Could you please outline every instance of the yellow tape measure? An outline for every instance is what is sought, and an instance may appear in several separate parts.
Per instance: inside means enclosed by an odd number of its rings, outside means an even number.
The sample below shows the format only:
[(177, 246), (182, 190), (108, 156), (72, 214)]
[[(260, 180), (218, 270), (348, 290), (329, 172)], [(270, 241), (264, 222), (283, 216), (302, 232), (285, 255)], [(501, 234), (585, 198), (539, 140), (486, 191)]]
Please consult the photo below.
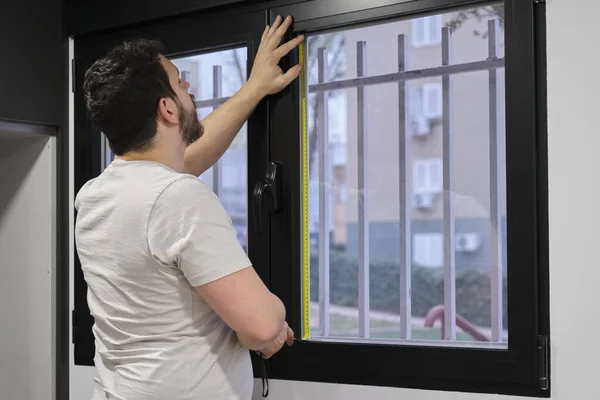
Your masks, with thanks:
[(303, 325), (302, 340), (308, 340), (310, 337), (310, 294), (309, 290), (310, 280), (310, 258), (309, 239), (308, 186), (309, 181), (308, 166), (308, 143), (307, 114), (306, 77), (307, 65), (305, 61), (305, 43), (304, 41), (299, 45), (300, 62), (303, 67), (300, 77), (301, 95), (301, 150), (302, 158), (301, 162), (302, 180), (302, 278), (302, 305)]

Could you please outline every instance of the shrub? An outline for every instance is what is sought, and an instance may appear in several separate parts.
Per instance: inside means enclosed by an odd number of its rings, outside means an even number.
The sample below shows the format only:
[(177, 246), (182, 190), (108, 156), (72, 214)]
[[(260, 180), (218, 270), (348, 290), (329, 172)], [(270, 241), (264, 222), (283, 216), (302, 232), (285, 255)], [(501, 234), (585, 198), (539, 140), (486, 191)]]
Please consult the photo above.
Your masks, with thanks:
[[(491, 284), (489, 270), (479, 269), (463, 269), (456, 272), (456, 305), (457, 313), (476, 325), (483, 326), (490, 326), (491, 316)], [(356, 257), (349, 257), (333, 250), (330, 255), (330, 302), (334, 305), (353, 307), (357, 307), (358, 297), (358, 261)], [(399, 267), (397, 263), (383, 261), (370, 263), (370, 300), (371, 310), (399, 313)], [(434, 269), (412, 266), (411, 298), (412, 302), (412, 315), (416, 317), (424, 317), (431, 308), (444, 303), (444, 275), (442, 267)], [(312, 288), (311, 293), (311, 301), (318, 301), (318, 254), (312, 254), (310, 283)], [(503, 312), (504, 326), (507, 327), (507, 304), (506, 279), (503, 279)]]

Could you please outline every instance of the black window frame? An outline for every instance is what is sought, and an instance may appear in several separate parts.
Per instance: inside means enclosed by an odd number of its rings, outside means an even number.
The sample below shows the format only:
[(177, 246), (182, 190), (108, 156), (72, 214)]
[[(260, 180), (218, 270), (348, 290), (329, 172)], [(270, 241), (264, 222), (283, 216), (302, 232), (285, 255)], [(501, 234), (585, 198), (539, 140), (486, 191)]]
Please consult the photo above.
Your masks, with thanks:
[[(549, 346), (544, 358), (539, 358), (538, 337), (549, 338), (548, 248), (546, 118), (545, 5), (539, 0), (506, 0), (506, 82), (507, 148), (513, 149), (506, 176), (515, 184), (507, 188), (508, 217), (509, 315), (509, 351), (420, 347), (298, 342), (291, 348), (285, 349), (267, 362), (270, 378), (322, 382), (549, 397), (551, 391), (539, 389), (539, 378), (549, 373), (548, 366), (539, 363), (549, 360)], [(195, 13), (123, 28), (78, 36), (75, 41), (75, 193), (89, 180), (101, 173), (101, 134), (86, 118), (81, 88), (86, 69), (109, 48), (125, 39), (140, 36), (164, 40), (168, 57), (234, 47), (247, 42), (249, 65), (257, 49), (265, 24), (277, 15), (292, 15), (295, 20), (290, 36), (300, 32), (313, 32), (394, 19), (421, 16), (455, 7), (479, 5), (482, 1), (464, 0), (369, 0), (357, 2), (343, 0), (271, 1), (270, 2)], [(268, 216), (261, 235), (253, 229), (254, 222), (249, 214), (248, 225), (250, 258), (262, 279), (284, 302), (288, 311), (288, 321), (297, 333), (301, 328), (301, 283), (300, 154), (299, 81), (280, 93), (260, 103), (249, 121), (248, 152), (257, 161), (248, 163), (248, 204), (250, 213), (253, 202), (252, 187), (263, 179), (268, 161), (281, 161), (284, 183), (282, 212)], [(75, 309), (73, 313), (73, 340), (75, 344), (75, 365), (93, 365), (94, 341), (91, 329), (93, 323), (87, 305), (87, 289), (75, 249)], [(281, 61), (284, 69), (298, 61), (298, 51)], [(401, 368), (395, 360), (410, 360), (411, 368)], [(518, 227), (511, 223), (512, 219), (523, 221)]]
[[(505, 43), (506, 147), (508, 271), (508, 316), (509, 336), (508, 350), (438, 347), (394, 346), (324, 342), (297, 341), (293, 347), (274, 355), (268, 375), (275, 379), (469, 392), (492, 393), (539, 397), (549, 397), (549, 346), (548, 239), (546, 121), (545, 7), (542, 1), (528, 0), (505, 0)], [(271, 218), (271, 290), (283, 300), (288, 312), (288, 321), (296, 333), (302, 331), (301, 298), (301, 218), (300, 83), (296, 82), (270, 102), (271, 158), (282, 164), (285, 184), (283, 212)], [(451, 10), (457, 7), (475, 7), (489, 2), (466, 0), (371, 0), (356, 2), (340, 0), (306, 2), (270, 9), (271, 22), (278, 15), (292, 15), (295, 21), (289, 37), (302, 33), (312, 33), (389, 20), (412, 18)], [(300, 54), (296, 50), (282, 63), (287, 66), (298, 62)]]
[[(247, 74), (249, 75), (267, 20), (267, 15), (264, 10), (247, 8), (239, 10), (213, 10), (199, 14), (193, 14), (81, 37), (75, 40), (74, 85), (75, 126), (74, 149), (74, 193), (76, 194), (88, 180), (98, 176), (102, 172), (103, 162), (101, 149), (103, 136), (98, 128), (87, 118), (82, 88), (86, 72), (95, 60), (105, 55), (107, 50), (123, 41), (139, 37), (161, 40), (165, 46), (165, 57), (176, 58), (247, 46)], [(264, 180), (265, 173), (269, 158), (269, 134), (267, 122), (268, 108), (266, 99), (257, 106), (248, 122), (247, 150), (248, 154), (248, 253), (255, 269), (266, 285), (270, 286), (269, 255), (269, 224), (264, 224), (262, 233), (257, 233), (252, 215), (252, 189), (256, 183)], [(72, 314), (74, 353), (74, 365), (94, 366), (95, 347), (92, 327), (94, 322), (87, 303), (87, 287), (75, 246), (74, 255), (74, 307)], [(260, 364), (257, 356), (253, 355), (253, 364), (256, 378), (260, 376)], [(270, 215), (265, 215), (266, 222)]]

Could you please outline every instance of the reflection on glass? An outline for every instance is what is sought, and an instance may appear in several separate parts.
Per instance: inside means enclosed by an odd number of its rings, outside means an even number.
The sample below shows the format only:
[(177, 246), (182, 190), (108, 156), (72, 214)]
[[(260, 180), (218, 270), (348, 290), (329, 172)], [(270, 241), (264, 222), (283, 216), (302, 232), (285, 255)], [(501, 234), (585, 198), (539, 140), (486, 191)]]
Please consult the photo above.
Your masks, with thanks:
[[(504, 32), (500, 21), (501, 5), (479, 8), (307, 37), (307, 85), (364, 77), (375, 77), (398, 72), (398, 65), (407, 64), (405, 70), (426, 70), (442, 66), (442, 49), (446, 42), (452, 47), (450, 65), (480, 64), (444, 79), (441, 74), (400, 81), (386, 78), (364, 87), (355, 82), (340, 88), (309, 89), (307, 99), (310, 259), (311, 339), (334, 338), (340, 341), (373, 340), (454, 345), (506, 347), (508, 341), (506, 311), (506, 227), (504, 143)], [(446, 315), (456, 315), (458, 323), (442, 323)], [(443, 32), (446, 27), (453, 27), (451, 38), (445, 41)], [(408, 62), (402, 63), (401, 42)], [(455, 293), (451, 301), (445, 299), (444, 293)], [(445, 91), (449, 103), (443, 104)]]

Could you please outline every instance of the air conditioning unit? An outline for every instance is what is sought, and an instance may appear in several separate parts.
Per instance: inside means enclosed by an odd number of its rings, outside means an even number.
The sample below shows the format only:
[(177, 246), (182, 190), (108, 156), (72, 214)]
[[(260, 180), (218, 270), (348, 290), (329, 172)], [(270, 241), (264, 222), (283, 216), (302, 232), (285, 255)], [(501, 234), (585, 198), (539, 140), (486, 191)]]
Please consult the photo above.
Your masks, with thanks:
[(479, 249), (481, 243), (480, 236), (476, 233), (465, 233), (461, 234), (456, 234), (455, 241), (456, 251), (468, 253), (473, 252)]
[(413, 204), (414, 208), (421, 209), (430, 209), (433, 207), (435, 195), (432, 193), (415, 193), (413, 196)]
[(410, 133), (414, 136), (424, 136), (429, 135), (431, 131), (430, 122), (428, 118), (421, 116), (411, 117), (410, 127), (411, 131)]

